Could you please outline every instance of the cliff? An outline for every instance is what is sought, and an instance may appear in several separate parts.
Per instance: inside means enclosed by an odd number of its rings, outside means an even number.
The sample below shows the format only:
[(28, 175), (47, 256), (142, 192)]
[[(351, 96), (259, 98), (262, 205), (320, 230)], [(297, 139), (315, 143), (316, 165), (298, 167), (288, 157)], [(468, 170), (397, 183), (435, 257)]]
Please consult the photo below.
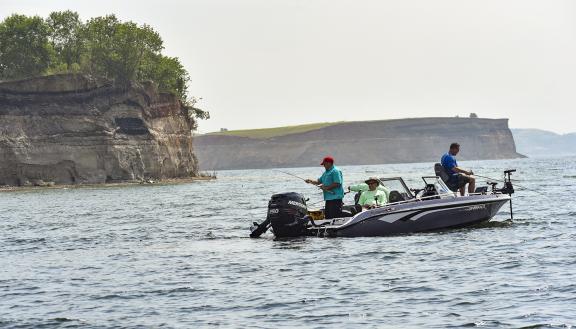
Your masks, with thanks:
[(67, 184), (98, 183), (184, 177), (194, 176), (197, 172), (197, 163), (193, 152), (191, 129), (193, 123), (179, 100), (174, 95), (159, 93), (152, 83), (119, 87), (109, 81), (81, 75), (66, 74), (0, 83), (0, 185), (29, 185), (39, 181)]
[[(280, 131), (293, 131), (298, 129), (278, 128), (279, 135), (272, 136), (273, 129), (263, 130), (266, 134), (259, 134), (257, 130), (245, 134), (241, 131), (209, 134), (199, 136), (195, 138), (195, 147), (201, 168), (208, 170), (317, 166), (322, 157), (329, 154), (335, 157), (338, 165), (355, 165), (418, 162), (437, 162), (448, 149), (450, 143), (457, 142), (461, 144), (460, 160), (493, 159), (502, 159), (524, 157), (516, 152), (514, 140), (506, 119), (460, 118), (419, 118), (381, 121), (349, 122), (319, 125), (319, 128), (297, 133), (282, 135)], [(267, 136), (259, 139), (250, 136)]]

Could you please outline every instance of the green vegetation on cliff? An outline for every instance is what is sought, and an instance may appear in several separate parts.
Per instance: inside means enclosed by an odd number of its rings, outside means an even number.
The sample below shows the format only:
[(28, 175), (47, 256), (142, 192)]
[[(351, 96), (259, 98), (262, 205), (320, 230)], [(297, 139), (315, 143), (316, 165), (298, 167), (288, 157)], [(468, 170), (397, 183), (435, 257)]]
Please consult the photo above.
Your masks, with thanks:
[(270, 128), (253, 129), (245, 130), (236, 130), (216, 132), (207, 135), (218, 135), (231, 136), (244, 137), (258, 139), (262, 139), (282, 136), (291, 134), (302, 133), (319, 129), (337, 124), (337, 122), (327, 122), (323, 123), (318, 123), (289, 126)]
[(53, 12), (46, 18), (13, 14), (0, 23), (0, 80), (19, 79), (61, 73), (82, 73), (112, 79), (118, 84), (126, 84), (132, 81), (152, 80), (157, 84), (160, 91), (173, 93), (179, 96), (188, 109), (191, 116), (202, 119), (210, 118), (208, 112), (195, 108), (196, 98), (188, 96), (187, 85), (191, 77), (178, 58), (165, 56), (161, 52), (163, 48), (163, 41), (158, 33), (148, 25), (138, 25), (132, 21), (122, 22), (114, 15), (92, 18), (85, 22), (81, 21), (77, 13), (71, 11)]

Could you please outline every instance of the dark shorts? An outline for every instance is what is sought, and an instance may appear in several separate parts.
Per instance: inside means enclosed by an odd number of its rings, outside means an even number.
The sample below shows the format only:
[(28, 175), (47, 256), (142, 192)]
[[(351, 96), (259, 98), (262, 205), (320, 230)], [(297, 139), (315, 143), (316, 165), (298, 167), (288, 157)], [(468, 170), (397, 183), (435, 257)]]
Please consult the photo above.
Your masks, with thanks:
[(465, 176), (461, 174), (458, 174), (457, 176), (458, 183), (458, 187), (462, 187), (469, 183), (470, 182), (470, 178), (469, 176)]
[(324, 213), (325, 219), (329, 219), (341, 217), (343, 202), (342, 204), (342, 199), (337, 199), (335, 200), (326, 200)]
[(447, 183), (448, 187), (453, 191), (455, 191), (464, 186), (470, 182), (470, 180), (469, 176), (465, 176), (461, 174), (457, 174), (452, 176), (451, 176), (449, 181)]

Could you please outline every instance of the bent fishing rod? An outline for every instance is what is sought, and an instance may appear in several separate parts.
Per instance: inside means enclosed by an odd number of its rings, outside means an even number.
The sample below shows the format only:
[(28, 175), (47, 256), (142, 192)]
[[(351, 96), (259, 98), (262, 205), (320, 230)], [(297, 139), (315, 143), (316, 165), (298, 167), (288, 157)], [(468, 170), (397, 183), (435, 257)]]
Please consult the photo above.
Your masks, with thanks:
[[(277, 171), (288, 175), (299, 179), (307, 183), (308, 183), (307, 179), (305, 179), (301, 177), (291, 173), (285, 171), (279, 170), (275, 170)], [(333, 194), (336, 192), (328, 190), (324, 192)], [(316, 185), (314, 186), (317, 186), (319, 188), (321, 187)]]
[(293, 177), (297, 178), (306, 182), (306, 179), (303, 178), (294, 174), (284, 171), (280, 170), (274, 170), (280, 172)]
[[(514, 186), (523, 190), (530, 191), (538, 194), (545, 195), (547, 194), (545, 194), (527, 187), (521, 185), (515, 182), (513, 182)], [(472, 172), (472, 176), (474, 176), (482, 178), (495, 182), (502, 182), (507, 180), (505, 179), (496, 179), (489, 177), (480, 175), (473, 173)]]

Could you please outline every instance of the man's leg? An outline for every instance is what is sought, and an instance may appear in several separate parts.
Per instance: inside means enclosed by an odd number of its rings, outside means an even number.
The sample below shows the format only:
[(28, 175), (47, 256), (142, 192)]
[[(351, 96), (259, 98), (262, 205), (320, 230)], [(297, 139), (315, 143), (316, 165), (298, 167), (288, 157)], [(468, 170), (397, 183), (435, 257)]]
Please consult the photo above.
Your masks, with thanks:
[(325, 219), (329, 219), (341, 217), (342, 203), (342, 199), (337, 199), (339, 200), (327, 200), (325, 204)]
[(332, 203), (331, 201), (333, 200), (327, 200), (325, 201), (324, 218), (326, 219), (330, 219), (334, 218), (333, 211)]
[(475, 178), (472, 176), (468, 176), (469, 180), (468, 191), (469, 194), (474, 193), (475, 189)]
[(458, 175), (458, 184), (460, 191), (461, 195), (464, 196), (465, 194), (466, 188), (466, 184), (469, 184), (468, 189), (468, 193), (473, 193), (475, 189), (475, 181), (473, 177), (461, 173), (459, 174)]
[(459, 173), (458, 176), (458, 183), (459, 189), (461, 196), (465, 196), (466, 189), (466, 185), (468, 182), (467, 176), (461, 173)]

